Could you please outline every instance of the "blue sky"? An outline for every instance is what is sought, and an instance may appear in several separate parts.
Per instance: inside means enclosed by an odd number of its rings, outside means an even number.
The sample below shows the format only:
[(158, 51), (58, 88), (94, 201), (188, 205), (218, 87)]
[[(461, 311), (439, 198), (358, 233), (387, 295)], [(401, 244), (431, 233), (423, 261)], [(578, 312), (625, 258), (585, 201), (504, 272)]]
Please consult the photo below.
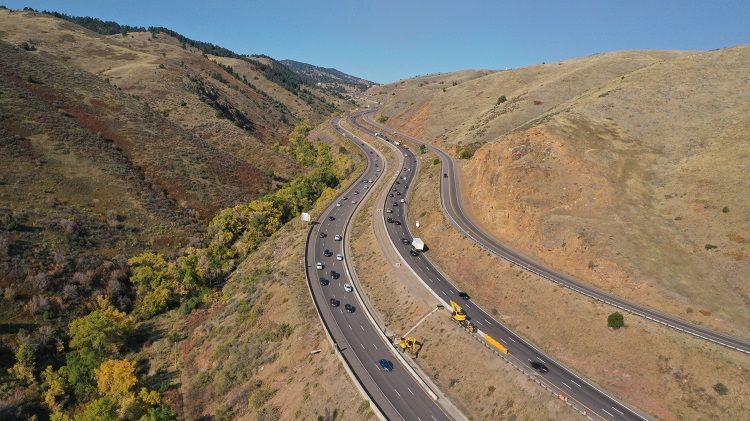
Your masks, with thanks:
[(211, 1), (135, 0), (113, 1), (109, 0), (31, 1), (0, 0), (0, 4), (16, 10), (28, 7), (80, 16), (89, 16), (134, 26), (164, 26), (195, 40), (210, 42), (243, 54), (265, 54), (277, 59), (291, 59), (324, 67), (333, 67), (346, 73), (380, 83), (386, 83), (425, 74), (470, 69), (504, 69), (585, 56), (596, 53), (630, 49), (708, 50), (750, 43), (750, 0), (650, 0), (646, 1), (568, 0), (512, 1), (382, 0), (378, 1), (312, 0), (215, 0)]

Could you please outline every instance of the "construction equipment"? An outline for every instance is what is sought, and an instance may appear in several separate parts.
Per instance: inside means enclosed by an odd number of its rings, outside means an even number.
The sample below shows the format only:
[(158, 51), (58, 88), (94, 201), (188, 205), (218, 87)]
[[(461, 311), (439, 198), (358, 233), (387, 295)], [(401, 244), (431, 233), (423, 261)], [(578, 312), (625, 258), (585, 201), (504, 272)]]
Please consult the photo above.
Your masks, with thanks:
[(508, 349), (496, 340), (489, 335), (485, 333), (484, 337), (486, 341), (496, 347), (499, 351), (505, 354), (508, 354)]
[(416, 357), (418, 353), (421, 348), (422, 344), (418, 342), (416, 338), (412, 337), (401, 337), (399, 343), (400, 348), (401, 347), (402, 351), (409, 351)]
[(455, 302), (451, 300), (450, 302), (452, 310), (452, 319), (458, 324), (472, 333), (476, 332), (476, 327), (467, 319), (467, 315), (459, 305)]

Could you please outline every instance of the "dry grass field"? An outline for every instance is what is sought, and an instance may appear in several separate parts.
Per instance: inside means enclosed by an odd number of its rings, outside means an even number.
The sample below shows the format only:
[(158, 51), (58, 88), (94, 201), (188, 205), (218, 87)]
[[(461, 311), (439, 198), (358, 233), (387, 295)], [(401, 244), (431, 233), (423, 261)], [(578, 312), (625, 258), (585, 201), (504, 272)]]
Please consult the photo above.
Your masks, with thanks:
[[(461, 162), (467, 207), (487, 228), (511, 246), (595, 286), (682, 318), (745, 338), (750, 338), (747, 283), (750, 216), (748, 212), (748, 152), (746, 115), (750, 100), (739, 87), (747, 84), (750, 48), (742, 46), (703, 53), (659, 52), (619, 52), (491, 74), (424, 97), (408, 110), (383, 109), (389, 124), (455, 151), (462, 148), (477, 149), (472, 159)], [(626, 314), (626, 328), (615, 332), (606, 327), (606, 318), (614, 309), (573, 294), (493, 257), (456, 233), (438, 210), (436, 178), (431, 186), (420, 185), (416, 191), (424, 199), (411, 201), (410, 211), (423, 225), (417, 232), (431, 247), (430, 256), (486, 308), (495, 308), (502, 319), (557, 358), (626, 401), (662, 419), (738, 419), (747, 414), (750, 395), (747, 357)], [(713, 388), (718, 382), (728, 386), (729, 394), (720, 396)], [(507, 102), (496, 104), (499, 95), (506, 95)], [(395, 94), (393, 103), (409, 101)], [(536, 114), (527, 109), (539, 102)], [(450, 102), (440, 97), (456, 95)]]

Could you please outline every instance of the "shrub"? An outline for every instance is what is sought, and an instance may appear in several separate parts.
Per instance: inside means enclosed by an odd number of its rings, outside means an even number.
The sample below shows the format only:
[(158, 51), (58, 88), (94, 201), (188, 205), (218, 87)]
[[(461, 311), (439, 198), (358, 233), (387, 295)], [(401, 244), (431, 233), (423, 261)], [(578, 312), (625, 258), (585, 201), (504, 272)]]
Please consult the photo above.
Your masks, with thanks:
[(729, 207), (727, 206), (725, 206), (722, 210), (723, 213), (728, 213), (729, 211)]
[(385, 123), (388, 119), (390, 117), (382, 115), (378, 118), (378, 121), (381, 123)]
[(729, 391), (727, 387), (723, 383), (719, 382), (713, 386), (713, 388), (718, 394), (723, 396), (724, 395), (728, 394)]
[(610, 315), (609, 315), (607, 320), (608, 326), (616, 330), (624, 326), (624, 317), (622, 313), (618, 312), (615, 312)]
[(7, 213), (2, 216), (2, 221), (4, 228), (8, 231), (13, 231), (17, 229), (18, 225), (13, 216), (11, 213)]
[(440, 160), (439, 158), (435, 158), (433, 161), (433, 165), (438, 165), (440, 164)]
[(497, 105), (501, 104), (507, 101), (507, 99), (505, 95), (503, 95), (499, 97), (497, 101)]
[(706, 250), (716, 249), (718, 246), (711, 244), (706, 244), (705, 247)]

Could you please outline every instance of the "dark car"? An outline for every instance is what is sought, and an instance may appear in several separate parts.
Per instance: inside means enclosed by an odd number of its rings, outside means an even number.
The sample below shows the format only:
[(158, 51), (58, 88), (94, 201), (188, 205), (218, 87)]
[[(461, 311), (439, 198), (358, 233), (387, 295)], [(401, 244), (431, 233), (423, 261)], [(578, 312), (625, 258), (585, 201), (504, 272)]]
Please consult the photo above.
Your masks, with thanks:
[(393, 223), (394, 222), (393, 218), (389, 218), (391, 217), (387, 218), (387, 222), (389, 223)]
[(389, 372), (393, 370), (393, 364), (389, 361), (385, 359), (380, 359), (379, 362), (380, 366), (384, 371)]
[(465, 300), (471, 299), (470, 298), (470, 296), (465, 292), (459, 292), (458, 295), (461, 298)]
[(334, 254), (328, 249), (326, 249), (323, 254), (324, 254), (325, 257), (330, 257)]
[(339, 301), (334, 298), (331, 298), (330, 301), (331, 306), (334, 307), (338, 307), (339, 305)]
[(338, 279), (340, 276), (341, 275), (337, 272), (333, 270), (329, 272), (332, 279)]
[(398, 203), (397, 202), (393, 202), (393, 206), (396, 207), (398, 206)]
[(418, 252), (416, 250), (412, 249), (410, 251), (410, 255), (414, 256), (418, 256)]
[(397, 193), (395, 194), (400, 196), (401, 194), (401, 192), (395, 192)]
[(447, 173), (444, 173), (443, 177), (445, 178), (449, 178), (448, 177)]
[(324, 238), (328, 235), (326, 233), (322, 232), (319, 235), (320, 238)]
[(410, 240), (406, 238), (402, 238), (401, 241), (402, 243), (406, 245), (410, 244)]
[(350, 304), (346, 304), (345, 307), (346, 312), (349, 313), (353, 313), (355, 311), (354, 306), (353, 306)]
[(548, 371), (548, 368), (543, 364), (538, 362), (532, 361), (530, 364), (532, 367), (533, 368), (541, 373), (544, 373)]
[(396, 225), (401, 225), (401, 222), (399, 220), (395, 220), (394, 223)]
[(319, 281), (322, 286), (326, 286), (329, 285), (329, 280), (326, 279), (321, 277), (320, 279), (319, 277)]
[(331, 221), (335, 220), (335, 217), (334, 216), (330, 216), (328, 217), (329, 221)]
[(390, 192), (389, 197), (394, 197), (393, 193), (391, 193)]

